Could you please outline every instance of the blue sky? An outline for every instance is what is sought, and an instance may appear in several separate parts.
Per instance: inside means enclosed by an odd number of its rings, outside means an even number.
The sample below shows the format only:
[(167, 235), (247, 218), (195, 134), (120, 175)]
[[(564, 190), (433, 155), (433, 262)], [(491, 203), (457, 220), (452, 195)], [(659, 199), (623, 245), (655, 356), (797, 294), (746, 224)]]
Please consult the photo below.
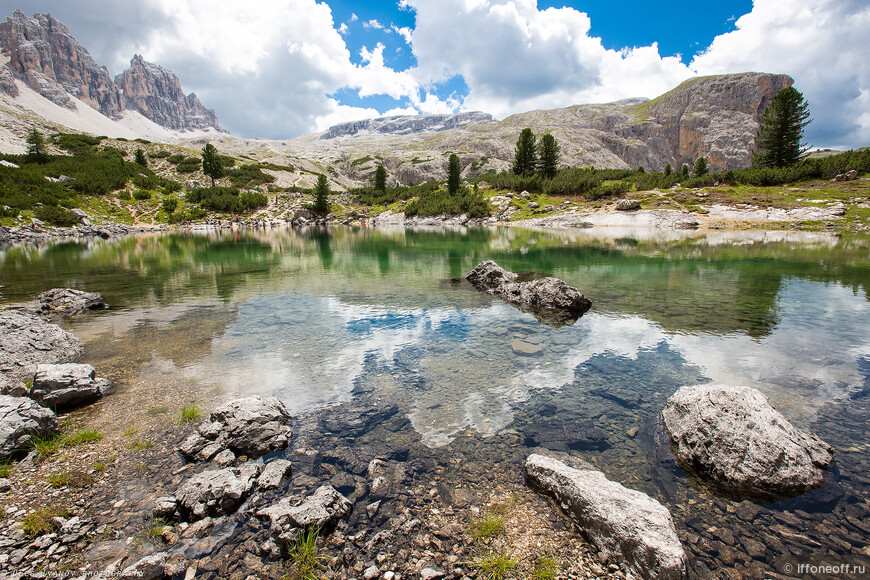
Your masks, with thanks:
[(414, 114), (481, 110), (500, 118), (517, 112), (634, 97), (656, 97), (692, 76), (753, 71), (790, 74), (809, 102), (815, 120), (806, 133), (815, 146), (856, 147), (870, 144), (870, 51), (865, 37), (870, 26), (870, 3), (866, 0), (729, 0), (707, 3), (676, 0), (666, 4), (636, 1), (468, 0), (380, 0), (365, 2), (343, 0), (139, 0), (131, 2), (111, 0), (0, 0), (1, 11), (51, 12), (114, 74), (121, 73), (136, 53), (177, 73), (185, 89), (196, 92), (205, 105), (216, 110), (222, 125), (237, 136), (282, 139), (325, 129), (333, 123), (390, 114)]

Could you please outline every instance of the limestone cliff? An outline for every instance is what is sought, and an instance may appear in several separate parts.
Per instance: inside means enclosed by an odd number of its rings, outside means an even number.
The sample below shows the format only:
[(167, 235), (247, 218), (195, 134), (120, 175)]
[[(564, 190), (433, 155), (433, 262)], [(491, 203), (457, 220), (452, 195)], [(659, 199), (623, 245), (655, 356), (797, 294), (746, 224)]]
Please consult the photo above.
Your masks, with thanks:
[(115, 83), (123, 93), (128, 108), (137, 110), (145, 117), (165, 127), (176, 130), (194, 130), (212, 128), (219, 129), (218, 120), (214, 111), (205, 108), (194, 93), (185, 96), (179, 79), (175, 74), (158, 65), (147, 62), (139, 55), (135, 55), (131, 61), (131, 67), (115, 78)]
[(75, 109), (69, 95), (75, 96), (108, 117), (114, 117), (124, 110), (124, 102), (120, 92), (114, 84), (106, 68), (99, 66), (87, 50), (75, 38), (65, 26), (50, 15), (36, 13), (32, 19), (17, 9), (13, 15), (0, 25), (0, 47), (11, 57), (8, 66), (15, 75), (46, 98), (59, 105)]
[(457, 114), (438, 114), (394, 116), (343, 123), (332, 127), (319, 138), (324, 139), (331, 139), (362, 134), (376, 134), (407, 135), (425, 132), (437, 132), (466, 126), (472, 123), (494, 120), (491, 115), (480, 112), (466, 112)]

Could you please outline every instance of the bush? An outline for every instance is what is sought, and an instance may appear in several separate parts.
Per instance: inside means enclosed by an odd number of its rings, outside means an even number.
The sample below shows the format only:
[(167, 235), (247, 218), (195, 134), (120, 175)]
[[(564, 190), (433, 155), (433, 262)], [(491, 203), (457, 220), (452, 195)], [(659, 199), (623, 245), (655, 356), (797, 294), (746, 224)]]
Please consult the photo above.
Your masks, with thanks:
[(253, 192), (240, 193), (237, 188), (227, 187), (215, 187), (213, 188), (197, 188), (187, 193), (186, 200), (191, 203), (197, 203), (203, 208), (213, 211), (237, 213), (265, 206), (268, 202), (267, 196)]
[(181, 162), (185, 159), (184, 155), (180, 153), (176, 153), (167, 157), (167, 161), (174, 164), (177, 164)]
[(388, 205), (400, 200), (405, 200), (415, 197), (424, 195), (438, 190), (439, 186), (438, 182), (428, 182), (423, 184), (415, 186), (399, 186), (392, 188), (385, 188), (384, 192), (372, 187), (359, 188), (348, 190), (349, 194), (358, 198), (362, 204), (369, 205)]
[(607, 197), (617, 196), (625, 193), (631, 190), (632, 186), (628, 183), (621, 181), (615, 181), (617, 182), (606, 183), (598, 186), (583, 196), (590, 200), (595, 200)]
[(59, 133), (52, 138), (53, 142), (59, 147), (73, 154), (79, 154), (94, 151), (96, 147), (100, 144), (105, 137), (96, 137), (80, 134)]
[(151, 199), (152, 195), (150, 190), (141, 189), (137, 189), (132, 193), (133, 198), (140, 201), (145, 200)]
[(166, 158), (170, 156), (171, 154), (170, 152), (162, 149), (159, 151), (154, 153), (150, 153), (148, 157), (155, 158)]
[(58, 206), (44, 205), (35, 210), (34, 214), (36, 218), (48, 224), (64, 227), (70, 227), (79, 223), (79, 219), (74, 216), (67, 210)]
[(421, 194), (419, 198), (411, 201), (405, 206), (405, 215), (410, 216), (416, 215), (423, 216), (431, 216), (445, 214), (457, 215), (465, 214), (472, 218), (482, 218), (490, 215), (489, 207), (478, 191), (462, 187), (458, 194), (452, 196), (441, 189)]
[(261, 185), (275, 182), (275, 177), (271, 175), (262, 172), (261, 167), (256, 165), (243, 165), (236, 169), (228, 171), (225, 174), (229, 179), (233, 186), (241, 188), (244, 187), (253, 187)]

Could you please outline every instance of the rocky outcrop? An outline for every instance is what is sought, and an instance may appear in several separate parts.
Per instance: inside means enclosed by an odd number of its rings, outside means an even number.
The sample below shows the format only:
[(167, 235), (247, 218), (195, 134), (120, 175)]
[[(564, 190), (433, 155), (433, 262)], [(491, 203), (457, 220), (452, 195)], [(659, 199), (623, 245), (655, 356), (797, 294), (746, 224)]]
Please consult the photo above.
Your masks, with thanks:
[(99, 66), (87, 50), (76, 40), (67, 27), (50, 15), (37, 13), (31, 19), (17, 9), (13, 15), (0, 25), (0, 47), (10, 55), (9, 68), (33, 89), (58, 105), (75, 108), (68, 95), (74, 96), (109, 117), (115, 117), (124, 110), (123, 98), (111, 78), (106, 68)]
[(208, 422), (199, 425), (197, 431), (189, 436), (178, 449), (187, 459), (195, 461), (206, 461), (227, 450), (234, 454), (255, 458), (275, 450), (286, 448), (292, 433), (291, 429), (285, 425), (291, 417), (285, 406), (275, 397), (254, 396), (231, 401), (216, 408), (211, 414)]
[(627, 488), (606, 478), (603, 473), (586, 463), (563, 454), (552, 455), (532, 454), (525, 461), (525, 471), (528, 483), (535, 490), (554, 499), (562, 507), (584, 535), (595, 545), (605, 558), (623, 562), (631, 572), (642, 578), (664, 580), (688, 578), (687, 557), (677, 535), (671, 515), (660, 503), (641, 492)]
[(675, 459), (685, 472), (717, 493), (740, 499), (771, 501), (800, 495), (825, 484), (824, 472), (833, 462), (832, 448), (815, 435), (797, 429), (782, 415), (773, 408), (765, 396), (754, 388), (737, 386), (701, 385), (680, 388), (668, 401), (661, 415), (665, 431), (670, 438)]
[(96, 377), (95, 369), (91, 365), (85, 364), (65, 363), (67, 364), (41, 364), (36, 367), (36, 372), (33, 379), (33, 384), (27, 396), (45, 406), (54, 409), (66, 409), (90, 404), (113, 392), (113, 388), (109, 380)]
[(123, 93), (127, 107), (138, 111), (144, 116), (160, 125), (175, 130), (200, 130), (212, 128), (220, 130), (217, 117), (214, 111), (205, 108), (194, 93), (184, 95), (180, 81), (174, 73), (158, 65), (147, 62), (139, 55), (135, 55), (130, 63), (130, 67), (115, 78), (115, 83)]
[(495, 120), (491, 115), (477, 111), (454, 114), (440, 114), (393, 116), (342, 123), (331, 127), (319, 138), (324, 139), (332, 139), (363, 134), (407, 135), (425, 132), (437, 132), (466, 126), (471, 124)]
[(213, 517), (233, 513), (255, 487), (261, 467), (253, 463), (245, 463), (239, 467), (205, 471), (193, 477), (181, 487), (176, 494), (177, 506), (183, 518), (188, 521), (194, 521), (207, 516)]
[(20, 311), (0, 311), (0, 375), (7, 380), (17, 379), (33, 372), (38, 363), (59, 363), (72, 360), (82, 354), (82, 345), (75, 336), (33, 314)]
[(103, 310), (108, 307), (103, 301), (100, 293), (90, 293), (79, 290), (67, 288), (56, 288), (39, 294), (34, 301), (26, 305), (27, 310), (37, 313), (46, 314), (52, 312), (59, 312), (70, 315), (76, 314), (88, 310)]
[(327, 531), (331, 528), (340, 520), (348, 515), (353, 507), (350, 501), (331, 486), (327, 485), (318, 488), (311, 496), (304, 498), (297, 496), (282, 499), (277, 503), (256, 512), (257, 517), (269, 520), (272, 535), (277, 541), (286, 542), (292, 542), (296, 540), (300, 532), (310, 527), (320, 530)]
[(5, 66), (0, 66), (0, 91), (12, 97), (17, 97), (19, 94), (19, 90), (15, 83), (15, 80), (10, 69)]
[(13, 397), (5, 395), (0, 395), (0, 459), (4, 459), (27, 452), (33, 437), (58, 432), (58, 425), (55, 413), (49, 409), (41, 406), (31, 399), (23, 397)]
[(530, 313), (543, 323), (554, 327), (558, 327), (572, 324), (590, 308), (592, 303), (575, 288), (568, 285), (558, 278), (547, 277), (526, 281), (518, 281), (518, 275), (504, 270), (491, 260), (483, 261), (465, 277), (477, 289), (494, 295), (526, 312)]

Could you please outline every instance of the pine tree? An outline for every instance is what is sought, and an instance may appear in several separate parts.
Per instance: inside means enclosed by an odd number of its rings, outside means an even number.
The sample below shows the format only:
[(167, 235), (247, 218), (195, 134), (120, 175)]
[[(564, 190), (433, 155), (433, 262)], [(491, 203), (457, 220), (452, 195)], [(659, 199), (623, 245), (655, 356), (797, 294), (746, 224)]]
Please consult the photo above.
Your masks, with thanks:
[(459, 192), (461, 180), (461, 169), (462, 169), (460, 160), (456, 154), (451, 154), (448, 163), (448, 191), (450, 195), (455, 195)]
[(757, 167), (784, 167), (797, 163), (808, 148), (801, 143), (804, 133), (804, 127), (811, 122), (808, 104), (801, 93), (792, 87), (787, 87), (778, 92), (767, 109), (759, 120), (759, 127), (755, 140), (756, 151), (753, 155), (753, 165)]
[(29, 158), (37, 163), (45, 163), (48, 159), (48, 155), (46, 151), (44, 137), (34, 126), (25, 141), (28, 143), (27, 154), (28, 158)]
[(320, 173), (314, 193), (314, 202), (312, 206), (312, 211), (324, 217), (329, 211), (329, 205), (328, 198), (330, 191), (326, 176)]
[(547, 179), (551, 179), (555, 177), (558, 170), (558, 164), (561, 156), (560, 149), (556, 138), (549, 133), (541, 137), (538, 147), (538, 169), (542, 176)]
[(380, 191), (385, 192), (386, 188), (386, 183), (387, 173), (383, 165), (378, 165), (378, 166), (375, 172), (375, 183), (374, 188)]
[(664, 170), (664, 175), (666, 176), (670, 176), (672, 173), (672, 168), (670, 164), (671, 163), (666, 163)]
[(209, 142), (202, 150), (202, 167), (204, 174), (210, 177), (212, 181), (212, 188), (215, 184), (215, 180), (223, 176), (223, 165), (216, 148)]
[(536, 141), (534, 134), (530, 128), (526, 128), (522, 130), (517, 142), (515, 154), (515, 161), (513, 167), (513, 172), (518, 175), (527, 176), (534, 174), (537, 168)]
[(684, 178), (689, 176), (689, 167), (687, 164), (683, 164), (681, 168), (681, 174)]
[(708, 163), (705, 157), (701, 156), (696, 161), (694, 165), (693, 174), (696, 178), (707, 174), (709, 171)]
[(134, 161), (138, 164), (144, 167), (148, 167), (148, 163), (144, 153), (141, 148), (137, 148), (135, 152)]

